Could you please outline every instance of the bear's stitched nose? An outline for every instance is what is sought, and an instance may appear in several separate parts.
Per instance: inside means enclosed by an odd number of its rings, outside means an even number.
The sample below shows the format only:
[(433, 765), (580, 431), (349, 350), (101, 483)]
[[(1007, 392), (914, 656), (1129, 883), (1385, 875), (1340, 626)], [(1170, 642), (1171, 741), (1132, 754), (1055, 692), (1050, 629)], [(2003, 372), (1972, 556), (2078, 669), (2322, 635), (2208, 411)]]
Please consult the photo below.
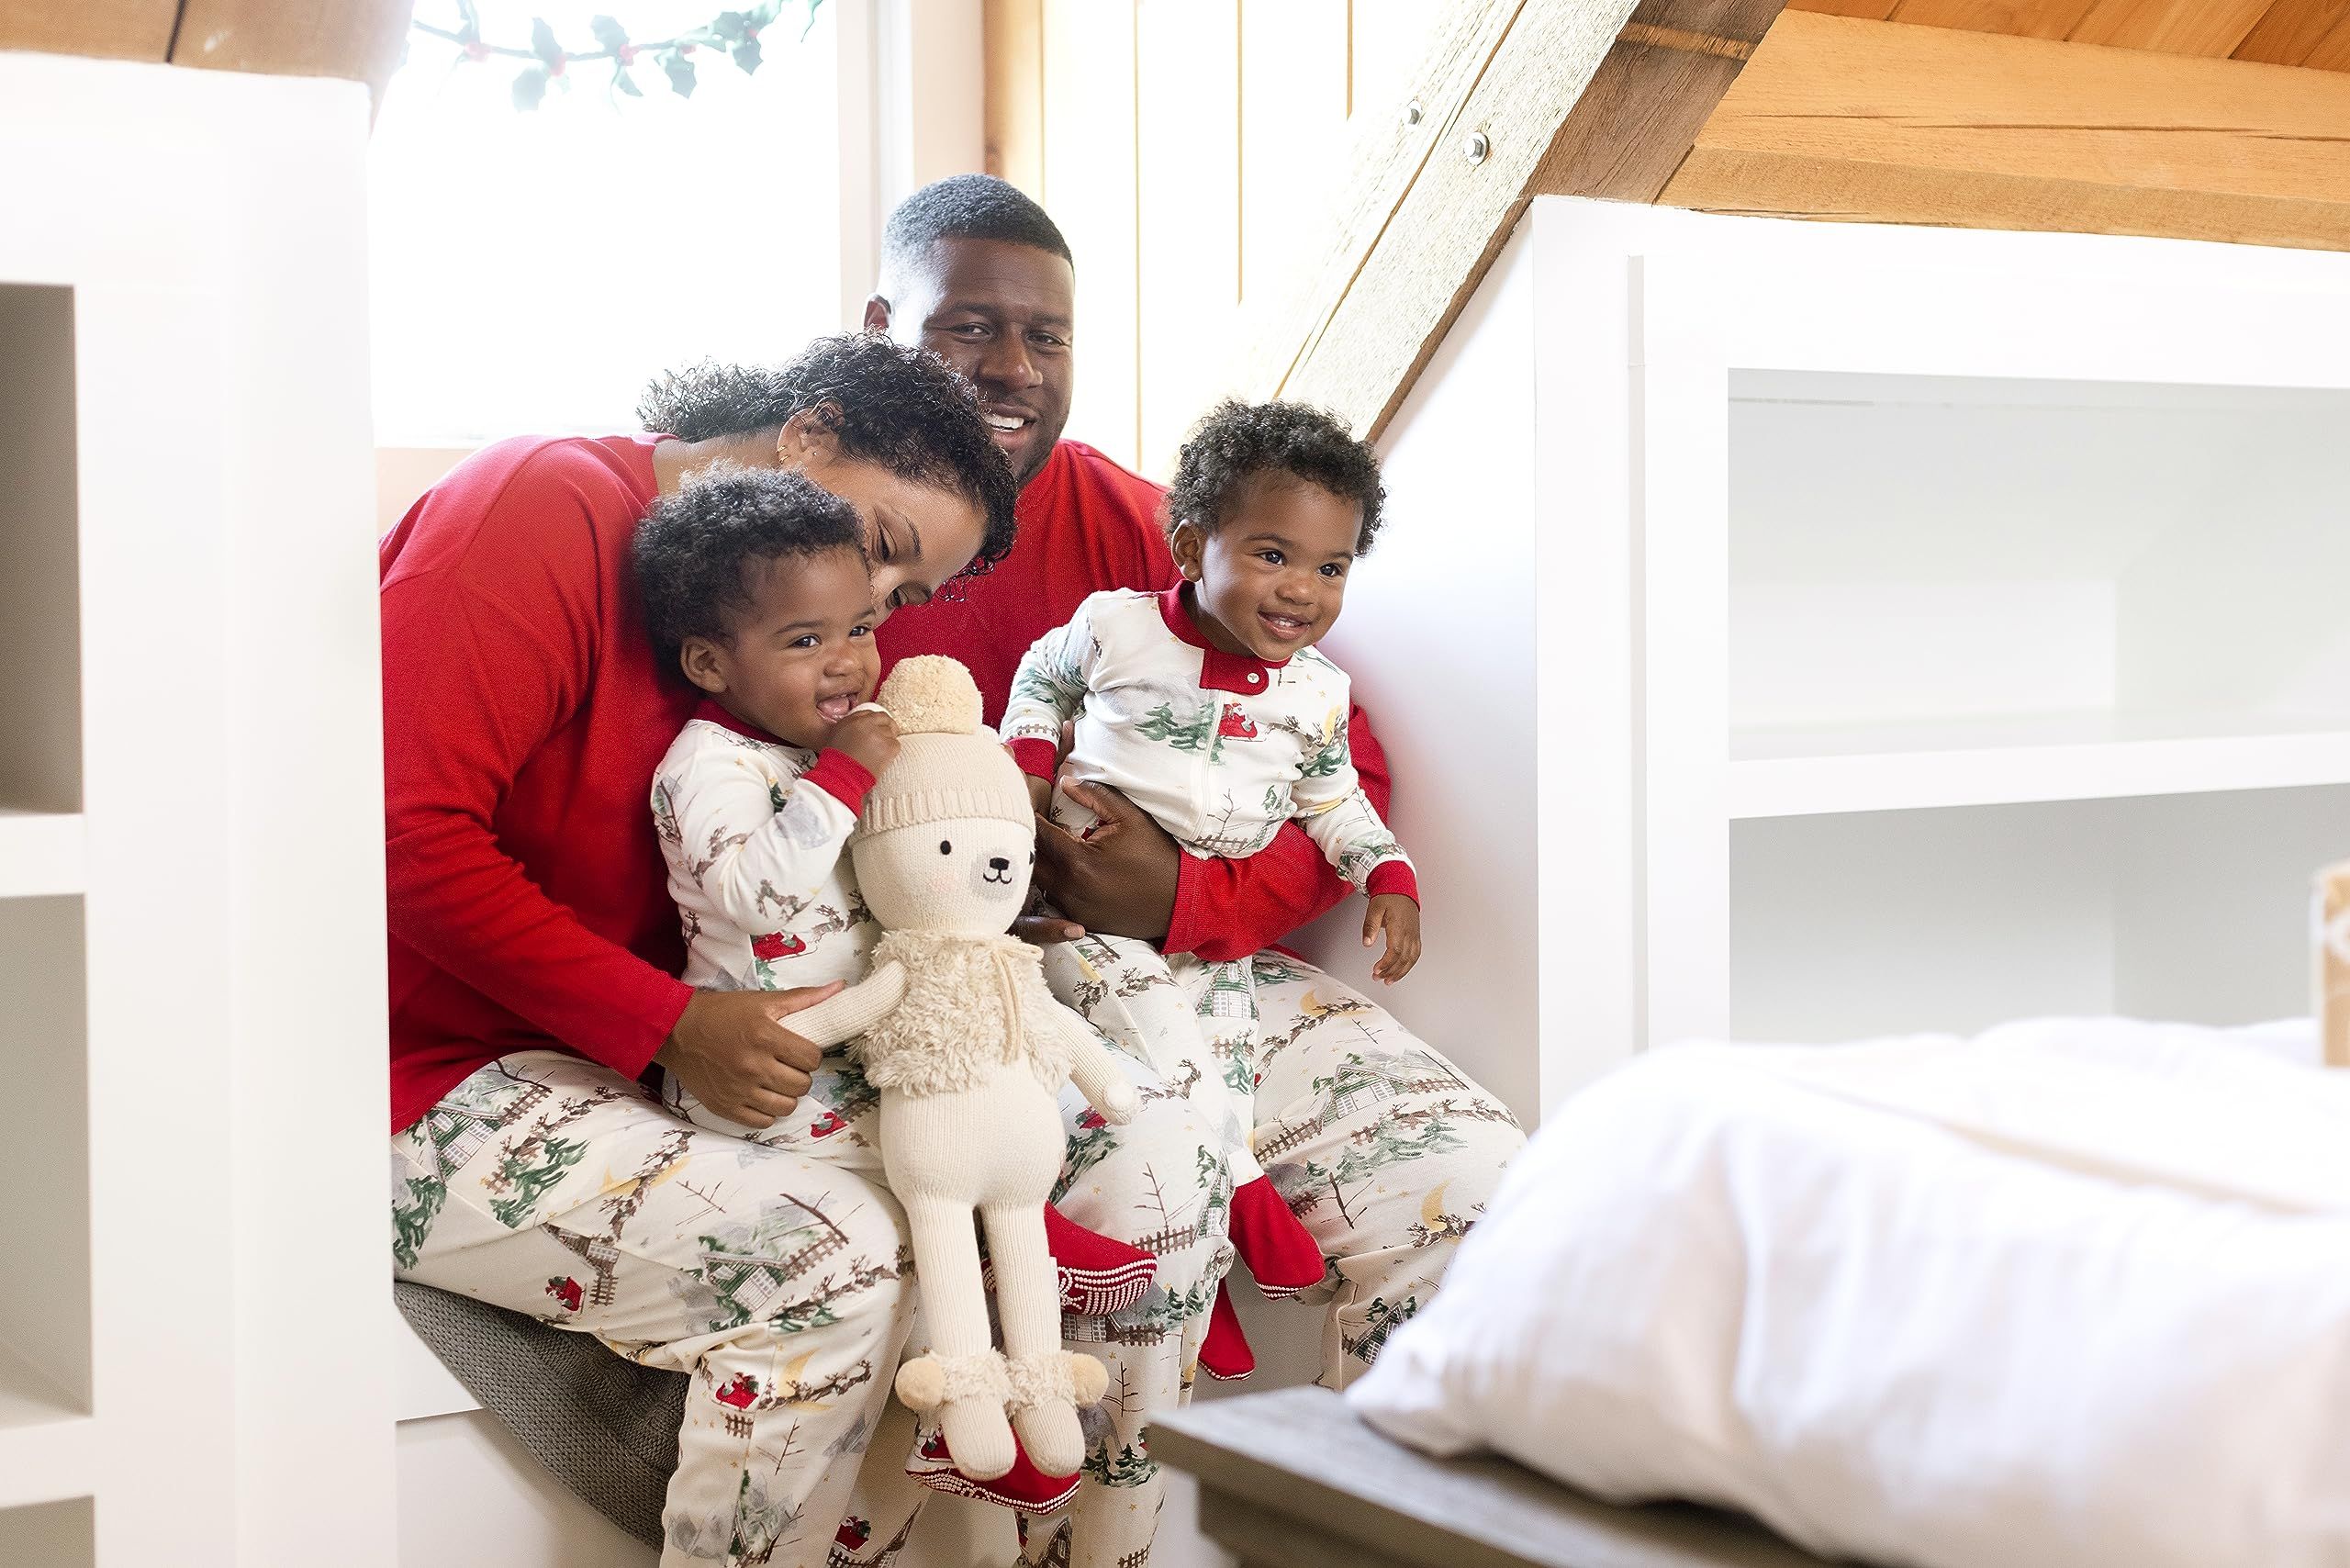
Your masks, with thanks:
[(997, 871), (1004, 871), (1010, 868), (1010, 860), (1003, 857), (992, 857), (989, 861), (990, 868)]

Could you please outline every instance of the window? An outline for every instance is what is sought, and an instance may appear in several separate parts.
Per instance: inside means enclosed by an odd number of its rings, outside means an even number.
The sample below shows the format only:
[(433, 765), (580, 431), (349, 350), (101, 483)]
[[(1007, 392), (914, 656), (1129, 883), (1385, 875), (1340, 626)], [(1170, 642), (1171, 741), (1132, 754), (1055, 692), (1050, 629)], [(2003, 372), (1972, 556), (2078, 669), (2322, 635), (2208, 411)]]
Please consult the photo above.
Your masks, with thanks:
[[(811, 23), (800, 0), (790, 0), (761, 37), (762, 63), (750, 76), (712, 49), (697, 50), (695, 92), (682, 99), (649, 53), (632, 68), (642, 97), (618, 94), (609, 61), (568, 65), (534, 111), (516, 109), (511, 89), (523, 60), (467, 61), (457, 46), (417, 33), (381, 104), (370, 150), (371, 281), (376, 442), (385, 446), (462, 446), (522, 431), (602, 431), (634, 428), (633, 405), (646, 379), (664, 368), (702, 356), (764, 361), (788, 356), (816, 334), (843, 328), (839, 0), (818, 6)], [(725, 0), (478, 0), (481, 34), (490, 43), (528, 47), (537, 16), (571, 49), (595, 50), (592, 17), (610, 11), (642, 41), (707, 25)], [(457, 29), (453, 0), (420, 0), (417, 19)]]

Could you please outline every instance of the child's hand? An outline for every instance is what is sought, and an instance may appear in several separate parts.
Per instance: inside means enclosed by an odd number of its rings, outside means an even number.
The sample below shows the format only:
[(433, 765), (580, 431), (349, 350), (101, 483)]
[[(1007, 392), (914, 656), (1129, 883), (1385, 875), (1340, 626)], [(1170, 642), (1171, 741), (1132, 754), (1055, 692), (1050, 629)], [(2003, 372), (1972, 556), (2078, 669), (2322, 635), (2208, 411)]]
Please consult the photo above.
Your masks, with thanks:
[(1029, 774), (1024, 775), (1033, 810), (1039, 816), (1047, 815), (1054, 785), (1049, 780)]
[(1416, 902), (1399, 892), (1371, 896), (1363, 927), (1363, 945), (1370, 946), (1383, 930), (1386, 940), (1385, 952), (1374, 967), (1373, 977), (1390, 985), (1404, 977), (1416, 964), (1421, 953), (1420, 912)]
[(854, 710), (835, 726), (829, 745), (852, 758), (876, 776), (899, 754), (900, 743), (895, 720), (879, 707), (861, 706)]

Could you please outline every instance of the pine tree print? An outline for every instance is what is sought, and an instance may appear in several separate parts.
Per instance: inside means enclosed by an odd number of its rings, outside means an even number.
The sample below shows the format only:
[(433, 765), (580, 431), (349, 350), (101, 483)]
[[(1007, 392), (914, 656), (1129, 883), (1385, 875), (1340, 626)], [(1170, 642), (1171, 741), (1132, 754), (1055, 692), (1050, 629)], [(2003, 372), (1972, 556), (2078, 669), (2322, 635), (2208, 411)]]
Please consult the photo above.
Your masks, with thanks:
[(1084, 1473), (1111, 1487), (1130, 1488), (1142, 1485), (1158, 1474), (1158, 1466), (1140, 1449), (1129, 1444), (1121, 1444), (1115, 1458), (1111, 1457), (1106, 1445), (1088, 1455), (1083, 1467)]
[(1086, 693), (1082, 677), (1074, 669), (1049, 657), (1023, 662), (1010, 691), (1010, 703), (1016, 705), (1026, 701), (1043, 705), (1065, 716), (1073, 715), (1083, 704)]
[(1069, 1140), (1063, 1170), (1052, 1192), (1051, 1201), (1058, 1203), (1085, 1172), (1120, 1146), (1108, 1124), (1095, 1112), (1089, 1109), (1080, 1120), (1076, 1135)]
[(446, 1182), (432, 1177), (409, 1177), (404, 1182), (408, 1200), (404, 1204), (396, 1200), (393, 1208), (394, 1236), (393, 1253), (396, 1265), (404, 1271), (415, 1269), (420, 1249), (447, 1199)]
[(490, 1185), (507, 1193), (489, 1205), (494, 1218), (512, 1230), (527, 1224), (539, 1201), (580, 1162), (588, 1146), (583, 1141), (533, 1135), (507, 1154)]
[(1210, 763), (1220, 762), (1224, 737), (1217, 733), (1220, 710), (1215, 702), (1193, 707), (1188, 714), (1178, 715), (1170, 702), (1160, 702), (1136, 725), (1136, 733), (1149, 740), (1158, 741), (1178, 751), (1204, 752)]

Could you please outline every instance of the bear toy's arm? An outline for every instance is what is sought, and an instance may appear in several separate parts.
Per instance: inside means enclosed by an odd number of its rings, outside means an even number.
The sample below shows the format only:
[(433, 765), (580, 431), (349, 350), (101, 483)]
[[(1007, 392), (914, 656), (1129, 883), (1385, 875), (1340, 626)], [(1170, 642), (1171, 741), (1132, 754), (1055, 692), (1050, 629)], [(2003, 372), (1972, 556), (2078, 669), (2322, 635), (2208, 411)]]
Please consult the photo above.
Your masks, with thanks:
[(1051, 1025), (1063, 1036), (1070, 1050), (1070, 1080), (1109, 1123), (1119, 1126), (1130, 1121), (1140, 1104), (1136, 1090), (1119, 1068), (1113, 1054), (1091, 1025), (1078, 1014), (1057, 1002), (1049, 1012)]
[(901, 964), (889, 960), (862, 981), (803, 1011), (786, 1016), (784, 1026), (819, 1047), (829, 1047), (867, 1032), (892, 1012), (901, 1001), (906, 991), (906, 973)]

